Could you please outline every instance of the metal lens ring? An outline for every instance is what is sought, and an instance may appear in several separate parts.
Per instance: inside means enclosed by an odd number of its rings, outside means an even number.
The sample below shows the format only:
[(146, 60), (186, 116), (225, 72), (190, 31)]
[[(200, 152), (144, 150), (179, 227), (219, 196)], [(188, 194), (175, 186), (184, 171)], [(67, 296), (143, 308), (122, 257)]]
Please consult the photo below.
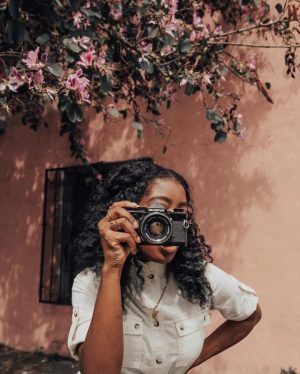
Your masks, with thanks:
[(156, 244), (162, 244), (169, 240), (172, 234), (172, 228), (173, 228), (171, 220), (164, 214), (157, 212), (153, 212), (144, 217), (141, 223), (140, 230), (142, 235), (149, 243)]

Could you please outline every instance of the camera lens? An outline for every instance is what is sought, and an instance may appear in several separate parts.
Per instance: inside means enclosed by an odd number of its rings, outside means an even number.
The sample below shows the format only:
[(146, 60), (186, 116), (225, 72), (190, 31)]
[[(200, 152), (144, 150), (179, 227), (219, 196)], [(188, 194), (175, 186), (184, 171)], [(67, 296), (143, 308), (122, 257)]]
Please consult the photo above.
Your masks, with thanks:
[(145, 216), (141, 223), (141, 233), (149, 243), (156, 244), (162, 244), (169, 240), (172, 234), (172, 223), (168, 217), (168, 216), (162, 213), (157, 212), (153, 212)]

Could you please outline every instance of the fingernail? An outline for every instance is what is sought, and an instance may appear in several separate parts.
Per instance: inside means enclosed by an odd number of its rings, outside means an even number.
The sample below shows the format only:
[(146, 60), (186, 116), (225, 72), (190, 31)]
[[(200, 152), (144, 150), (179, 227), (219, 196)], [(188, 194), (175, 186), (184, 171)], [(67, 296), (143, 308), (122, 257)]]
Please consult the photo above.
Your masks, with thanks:
[(139, 226), (138, 222), (135, 220), (133, 224), (134, 228), (138, 228)]
[(141, 240), (140, 236), (136, 236), (138, 237), (136, 238), (138, 243), (142, 242), (141, 241)]

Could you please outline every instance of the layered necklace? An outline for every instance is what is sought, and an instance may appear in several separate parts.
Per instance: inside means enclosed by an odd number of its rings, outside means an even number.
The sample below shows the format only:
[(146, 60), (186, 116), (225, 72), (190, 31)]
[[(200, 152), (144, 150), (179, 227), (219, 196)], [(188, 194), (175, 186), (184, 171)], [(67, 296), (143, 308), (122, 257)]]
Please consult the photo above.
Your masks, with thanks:
[(159, 304), (162, 299), (165, 292), (166, 291), (169, 280), (168, 278), (166, 281), (166, 283), (160, 296), (156, 304), (152, 309), (152, 313), (151, 315), (154, 320), (154, 324), (155, 326), (159, 326), (159, 322), (157, 318), (159, 311), (157, 308)]

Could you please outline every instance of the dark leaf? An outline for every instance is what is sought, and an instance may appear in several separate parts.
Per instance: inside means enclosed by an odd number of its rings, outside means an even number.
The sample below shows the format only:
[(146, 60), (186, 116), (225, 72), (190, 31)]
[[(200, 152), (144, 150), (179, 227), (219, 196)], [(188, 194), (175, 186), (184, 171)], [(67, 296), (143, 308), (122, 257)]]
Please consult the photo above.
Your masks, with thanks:
[(185, 91), (184, 91), (187, 96), (189, 96), (195, 93), (195, 87), (193, 83), (188, 80), (185, 87)]
[(182, 37), (181, 39), (180, 37), (179, 44), (179, 50), (181, 53), (185, 53), (190, 51), (192, 48), (192, 44), (191, 44), (189, 39), (187, 38)]
[(20, 13), (21, 4), (21, 0), (9, 0), (8, 7), (9, 12), (11, 16), (14, 20), (18, 20)]
[(90, 9), (88, 9), (83, 7), (80, 9), (82, 13), (83, 13), (87, 16), (90, 17), (94, 17), (102, 20), (101, 14)]
[(227, 137), (227, 133), (223, 131), (217, 131), (215, 137), (214, 136), (214, 141), (221, 144), (222, 143), (226, 141)]
[(61, 77), (62, 76), (64, 72), (60, 65), (57, 63), (48, 63), (46, 70), (47, 70), (52, 74), (57, 77)]
[(223, 122), (222, 118), (219, 113), (211, 109), (207, 109), (209, 110), (206, 110), (206, 118), (210, 121), (215, 122), (213, 123)]
[(80, 107), (77, 103), (73, 102), (71, 102), (68, 106), (67, 104), (66, 112), (68, 117), (70, 121), (74, 123), (77, 122), (81, 122), (83, 119), (83, 115), (82, 111)]
[(145, 71), (149, 74), (152, 74), (154, 72), (153, 65), (148, 59), (144, 58), (142, 58), (139, 63), (140, 64), (140, 68)]
[(271, 87), (271, 83), (269, 82), (265, 82), (265, 85), (267, 89), (270, 89)]
[(81, 49), (71, 38), (66, 38), (64, 39), (63, 40), (63, 44), (70, 50), (76, 53), (78, 53), (82, 50)]
[(42, 34), (38, 37), (36, 38), (36, 42), (41, 45), (43, 45), (47, 43), (50, 39), (49, 35), (45, 33), (43, 34)]
[(141, 132), (143, 131), (143, 124), (139, 123), (141, 122), (134, 121), (132, 124), (132, 126), (136, 129)]
[(72, 11), (78, 11), (80, 7), (80, 0), (69, 0)]
[(278, 13), (282, 13), (283, 12), (283, 8), (282, 4), (278, 3), (275, 5), (275, 9), (276, 9)]
[(107, 94), (112, 89), (113, 85), (109, 77), (107, 76), (103, 76), (100, 81), (101, 83), (100, 89), (103, 94)]
[(7, 29), (8, 39), (10, 43), (15, 44), (20, 44), (23, 42), (25, 34), (25, 28), (24, 24), (18, 21), (13, 20), (9, 20), (7, 23)]
[(158, 27), (154, 26), (148, 26), (147, 29), (148, 37), (151, 38), (155, 38), (157, 36), (159, 29)]
[(56, 5), (60, 8), (64, 8), (65, 7), (61, 4), (60, 0), (53, 0)]

